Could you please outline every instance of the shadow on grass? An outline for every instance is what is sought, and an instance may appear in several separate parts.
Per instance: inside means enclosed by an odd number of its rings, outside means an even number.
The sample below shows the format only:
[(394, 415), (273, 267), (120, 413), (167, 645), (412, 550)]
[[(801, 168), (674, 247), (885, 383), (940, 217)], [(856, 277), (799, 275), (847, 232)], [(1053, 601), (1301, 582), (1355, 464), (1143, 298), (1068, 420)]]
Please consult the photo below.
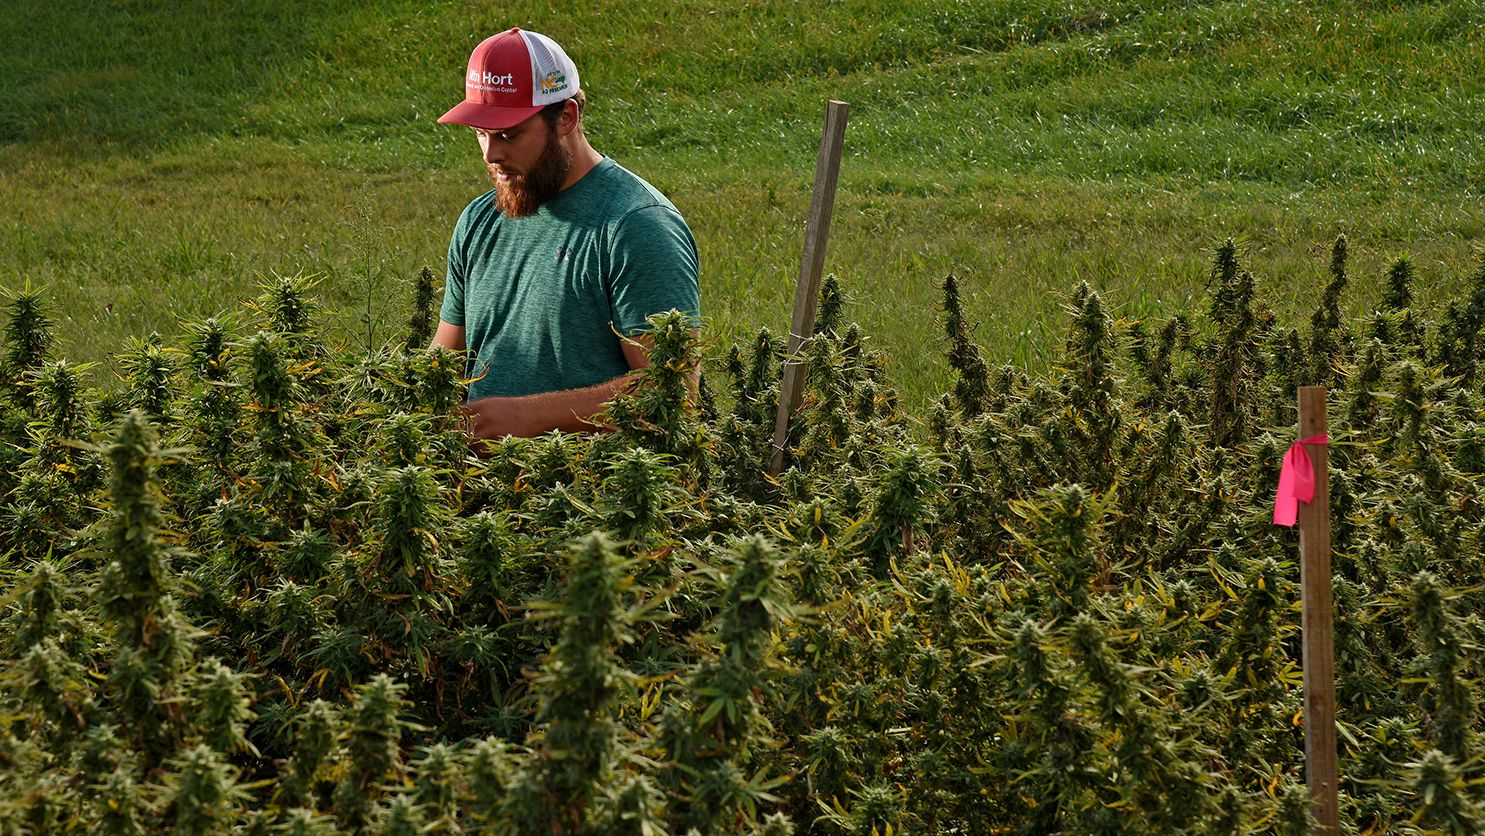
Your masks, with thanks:
[(0, 144), (27, 143), (64, 155), (128, 154), (157, 149), (185, 135), (229, 131), (243, 123), (242, 116), (268, 84), (297, 68), (357, 5), (349, 0), (334, 0), (290, 5), (278, 0), (28, 0), (0, 5), (0, 67)]

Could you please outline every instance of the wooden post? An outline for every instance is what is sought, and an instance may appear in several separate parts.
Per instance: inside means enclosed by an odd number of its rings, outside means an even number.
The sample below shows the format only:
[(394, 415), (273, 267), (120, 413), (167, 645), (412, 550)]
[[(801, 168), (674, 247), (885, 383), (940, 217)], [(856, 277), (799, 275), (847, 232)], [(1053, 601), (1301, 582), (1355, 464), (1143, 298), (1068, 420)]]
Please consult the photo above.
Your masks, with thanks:
[[(1332, 836), (1339, 833), (1338, 782), (1333, 642), (1333, 608), (1331, 574), (1331, 543), (1328, 490), (1328, 449), (1326, 445), (1306, 445), (1315, 476), (1315, 492), (1311, 503), (1300, 503), (1298, 518), (1301, 536), (1301, 565), (1305, 742), (1308, 785), (1317, 822), (1316, 833)], [(1327, 433), (1327, 389), (1313, 386), (1299, 388), (1298, 400), (1301, 439)]]
[(782, 469), (787, 442), (790, 417), (799, 407), (803, 392), (804, 368), (801, 355), (812, 335), (826, 248), (833, 211), (848, 105), (844, 102), (828, 101), (814, 185), (812, 206), (807, 219), (804, 247), (785, 364), (783, 372), (772, 452), (767, 473), (776, 476)]

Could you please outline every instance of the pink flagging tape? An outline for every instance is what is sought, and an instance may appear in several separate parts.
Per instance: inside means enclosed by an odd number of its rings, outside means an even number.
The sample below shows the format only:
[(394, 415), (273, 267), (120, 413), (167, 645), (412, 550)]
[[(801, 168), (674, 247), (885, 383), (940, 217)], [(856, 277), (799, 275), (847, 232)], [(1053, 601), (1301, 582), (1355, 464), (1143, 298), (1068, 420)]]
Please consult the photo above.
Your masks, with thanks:
[(1284, 457), (1279, 480), (1273, 518), (1275, 524), (1292, 527), (1297, 519), (1298, 506), (1300, 502), (1309, 503), (1313, 499), (1316, 487), (1312, 462), (1303, 445), (1328, 443), (1328, 434), (1320, 434), (1297, 442), (1290, 447)]

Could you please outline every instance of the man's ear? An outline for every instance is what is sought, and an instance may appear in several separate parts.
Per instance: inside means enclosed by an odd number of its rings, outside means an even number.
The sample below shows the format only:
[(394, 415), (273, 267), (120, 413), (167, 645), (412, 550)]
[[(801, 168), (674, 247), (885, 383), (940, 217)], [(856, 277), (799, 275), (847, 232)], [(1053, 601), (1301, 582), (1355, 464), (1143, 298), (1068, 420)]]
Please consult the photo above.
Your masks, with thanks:
[(564, 108), (558, 120), (558, 130), (560, 135), (567, 136), (579, 125), (581, 110), (574, 99), (567, 99), (564, 104)]

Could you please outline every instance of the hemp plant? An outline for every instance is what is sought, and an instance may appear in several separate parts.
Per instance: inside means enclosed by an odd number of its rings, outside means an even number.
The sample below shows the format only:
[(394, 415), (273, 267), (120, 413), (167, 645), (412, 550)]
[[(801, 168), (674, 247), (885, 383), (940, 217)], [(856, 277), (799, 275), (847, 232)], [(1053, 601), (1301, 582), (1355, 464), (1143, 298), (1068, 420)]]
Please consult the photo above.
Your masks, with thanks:
[(1075, 290), (1072, 303), (1073, 323), (1068, 335), (1065, 354), (1058, 366), (1065, 376), (1070, 413), (1066, 431), (1086, 472), (1090, 473), (1094, 490), (1105, 490), (1112, 483), (1113, 451), (1118, 442), (1123, 424), (1112, 363), (1114, 336), (1112, 320), (1104, 310), (1101, 296), (1084, 283)]
[(705, 429), (698, 420), (692, 384), (698, 348), (694, 325), (683, 313), (672, 312), (650, 316), (648, 336), (652, 341), (648, 365), (635, 373), (634, 383), (611, 403), (605, 418), (617, 428), (617, 435), (629, 444), (643, 447), (672, 457), (686, 470), (688, 477), (706, 483), (710, 476), (710, 443)]
[(958, 375), (954, 390), (955, 404), (966, 417), (973, 417), (985, 411), (989, 394), (989, 372), (978, 347), (971, 341), (968, 327), (965, 320), (960, 288), (960, 276), (951, 272), (943, 281), (943, 294), (944, 328), (949, 345), (947, 356), (950, 365)]
[(224, 482), (233, 471), (233, 455), (238, 443), (242, 409), (237, 387), (232, 382), (233, 347), (227, 322), (218, 318), (187, 324), (186, 367), (195, 377), (184, 408), (191, 430), (190, 440), (207, 460), (215, 466), (216, 474)]
[(1441, 587), (1439, 578), (1426, 571), (1415, 576), (1410, 585), (1410, 612), (1415, 628), (1412, 634), (1421, 656), (1418, 667), (1428, 683), (1423, 705), (1428, 720), (1427, 725), (1439, 751), (1458, 762), (1466, 759), (1471, 751), (1470, 743), (1474, 735), (1475, 701), (1471, 684), (1460, 674), (1465, 665), (1463, 628), (1449, 606), (1450, 593)]
[(431, 270), (424, 266), (414, 282), (412, 312), (409, 318), (406, 348), (410, 351), (423, 348), (429, 345), (438, 321), (438, 313), (434, 310), (435, 302), (435, 280)]
[(24, 377), (27, 373), (35, 370), (46, 360), (48, 351), (54, 343), (55, 322), (49, 315), (42, 291), (28, 285), (20, 291), (6, 290), (3, 295), (8, 311), (5, 329), (6, 351), (0, 361), (0, 383), (9, 402), (23, 409), (31, 409), (34, 405), (31, 390)]
[(416, 728), (405, 716), (411, 706), (405, 695), (407, 686), (383, 674), (357, 688), (354, 701), (343, 717), (343, 730), (340, 736), (345, 762), (333, 794), (334, 811), (339, 821), (353, 827), (363, 826), (371, 820), (375, 803), (385, 795), (387, 785), (402, 778), (405, 768), (401, 745), (403, 734)]
[(543, 669), (534, 683), (538, 704), (535, 718), (538, 725), (528, 744), (533, 751), (514, 778), (502, 809), (502, 819), (523, 829), (533, 827), (552, 832), (570, 832), (591, 825), (590, 808), (612, 770), (621, 745), (620, 730), (613, 716), (616, 702), (633, 686), (633, 675), (617, 663), (617, 648), (632, 641), (634, 627), (652, 603), (634, 596), (627, 565), (606, 537), (595, 533), (574, 544), (570, 552), (564, 598), (534, 604), (533, 615), (557, 623), (561, 638), (544, 660)]
[(1337, 237), (1332, 247), (1328, 281), (1324, 289), (1321, 303), (1312, 316), (1308, 350), (1314, 364), (1309, 375), (1311, 384), (1330, 386), (1336, 379), (1334, 364), (1346, 357), (1350, 347), (1350, 336), (1345, 329), (1340, 309), (1340, 297), (1349, 282), (1348, 267), (1348, 246), (1346, 237), (1342, 235)]
[(1213, 305), (1213, 318), (1221, 331), (1211, 369), (1212, 393), (1209, 433), (1219, 446), (1231, 446), (1245, 441), (1249, 435), (1250, 411), (1255, 400), (1249, 389), (1255, 381), (1251, 369), (1258, 360), (1257, 323), (1254, 308), (1255, 280), (1250, 272), (1238, 269), (1230, 240), (1219, 251), (1213, 278), (1222, 286)]
[(167, 427), (173, 420), (172, 403), (176, 396), (174, 381), (174, 363), (167, 354), (159, 334), (153, 333), (144, 338), (131, 340), (121, 359), (119, 373), (128, 386), (127, 400), (132, 407), (140, 409), (155, 423)]
[(111, 701), (125, 722), (146, 769), (159, 766), (181, 740), (185, 722), (177, 696), (196, 633), (177, 610), (169, 586), (171, 579), (169, 563), (174, 551), (162, 536), (163, 522), (159, 484), (154, 476), (156, 466), (170, 451), (159, 450), (152, 427), (142, 412), (135, 410), (125, 415), (113, 441), (99, 449), (110, 464), (111, 513), (99, 533), (97, 547), (105, 562), (95, 594), (106, 622), (112, 629), (118, 652), (110, 672)]
[(316, 427), (305, 415), (317, 369), (316, 361), (295, 359), (300, 349), (280, 335), (269, 332), (260, 332), (244, 343), (243, 354), (247, 365), (245, 387), (248, 397), (246, 407), (252, 432), (245, 469), (253, 501), (287, 526), (297, 528), (304, 518), (311, 496), (311, 475), (315, 465), (309, 453), (321, 444)]
[(767, 745), (767, 723), (760, 709), (760, 695), (770, 688), (768, 673), (774, 630), (793, 613), (779, 585), (779, 555), (775, 547), (758, 537), (740, 540), (724, 557), (722, 566), (702, 568), (720, 587), (713, 624), (704, 639), (717, 655), (702, 661), (687, 679), (687, 690), (698, 698), (684, 716), (673, 716), (665, 725), (664, 741), (670, 766), (662, 776), (662, 784), (672, 797), (671, 814), (678, 828), (715, 832), (733, 830), (744, 824), (759, 821), (759, 806), (780, 801), (771, 791), (788, 780), (759, 769), (750, 777), (746, 772), (757, 745)]

